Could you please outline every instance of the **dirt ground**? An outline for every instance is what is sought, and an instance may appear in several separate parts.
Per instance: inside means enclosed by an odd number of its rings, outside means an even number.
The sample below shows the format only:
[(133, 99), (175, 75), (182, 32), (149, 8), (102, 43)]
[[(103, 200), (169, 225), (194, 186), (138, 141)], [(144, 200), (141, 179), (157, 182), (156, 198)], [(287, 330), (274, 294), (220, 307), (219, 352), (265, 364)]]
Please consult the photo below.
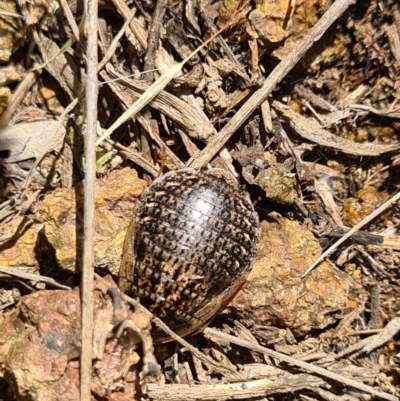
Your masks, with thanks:
[[(349, 401), (379, 399), (400, 401), (400, 155), (400, 3), (395, 0), (218, 0), (98, 0), (98, 99), (92, 104), (85, 99), (91, 83), (86, 73), (91, 56), (87, 41), (89, 19), (81, 0), (3, 0), (0, 13), (0, 400), (78, 400), (80, 361), (82, 346), (81, 307), (86, 295), (79, 291), (85, 241), (93, 237), (94, 250), (93, 336), (91, 391), (93, 400), (216, 400), (249, 399)], [(131, 299), (118, 294), (117, 283), (120, 266), (132, 268), (131, 224), (137, 202), (147, 187), (165, 172), (186, 168), (199, 170), (220, 169), (250, 197), (260, 221), (260, 246), (244, 285), (202, 332), (184, 339), (169, 332), (175, 341), (153, 345), (151, 330), (168, 330), (161, 321)], [(97, 129), (93, 234), (88, 233), (84, 218), (85, 190), (93, 184), (85, 151), (92, 146), (87, 116), (97, 110)]]

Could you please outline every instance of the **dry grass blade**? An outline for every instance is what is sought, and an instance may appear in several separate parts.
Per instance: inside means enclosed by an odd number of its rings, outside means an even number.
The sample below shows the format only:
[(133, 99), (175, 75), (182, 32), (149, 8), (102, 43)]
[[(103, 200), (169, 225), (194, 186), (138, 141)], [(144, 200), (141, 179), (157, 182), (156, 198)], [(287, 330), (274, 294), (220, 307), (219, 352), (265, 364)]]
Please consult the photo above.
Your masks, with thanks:
[(166, 86), (175, 76), (179, 72), (180, 72), (183, 65), (183, 62), (172, 67), (170, 71), (162, 76), (154, 82), (142, 96), (128, 109), (114, 122), (114, 124), (105, 131), (96, 142), (96, 145), (98, 145), (106, 138), (113, 133), (116, 129), (130, 118), (136, 114), (162, 91)]
[[(67, 20), (71, 28), (74, 35), (74, 39), (73, 37), (72, 40), (77, 41), (75, 40), (81, 41), (79, 29), (73, 15), (68, 3), (66, 0), (60, 0), (61, 7), (62, 7)], [(82, 46), (85, 46), (84, 42)]]
[(367, 111), (371, 113), (389, 118), (400, 118), (400, 113), (399, 108), (397, 108), (393, 110), (389, 109), (390, 110), (380, 110), (376, 108), (367, 105), (357, 104), (352, 104), (350, 107), (354, 109), (359, 110)]
[(72, 100), (77, 94), (75, 86), (69, 80), (73, 80), (76, 75), (65, 57), (64, 52), (73, 44), (73, 38), (69, 39), (61, 51), (56, 44), (42, 33), (38, 33), (35, 29), (33, 33), (34, 40), (39, 47), (43, 58), (47, 61), (43, 64), (47, 69), (56, 79), (62, 86), (71, 99)]
[[(185, 102), (179, 98), (163, 90), (160, 94), (148, 103), (153, 107), (161, 112), (171, 119), (174, 123), (183, 128), (188, 135), (193, 138), (197, 138), (201, 140), (208, 140), (211, 136), (215, 134), (214, 128), (207, 118), (195, 108)], [(106, 70), (114, 80), (118, 80), (119, 83), (109, 82), (110, 87), (115, 87), (115, 92), (121, 97), (121, 93), (117, 91), (117, 84), (128, 88), (124, 91), (124, 95), (129, 94), (138, 98), (149, 90), (149, 86), (140, 81), (128, 79), (116, 73), (112, 66), (108, 65)], [(102, 75), (105, 78), (104, 72)]]
[(12, 116), (33, 85), (37, 80), (37, 74), (33, 72), (28, 72), (15, 90), (11, 99), (6, 109), (0, 117), (0, 129), (6, 127), (9, 123)]
[(76, 41), (75, 37), (73, 37), (67, 40), (67, 41), (59, 51), (49, 58), (44, 63), (37, 65), (30, 70), (32, 72), (37, 71), (44, 68), (48, 66), (59, 56), (63, 54), (69, 49), (71, 48)]
[(14, 13), (2, 10), (0, 10), (0, 15), (13, 17), (15, 18), (22, 19), (23, 17), (21, 15)]

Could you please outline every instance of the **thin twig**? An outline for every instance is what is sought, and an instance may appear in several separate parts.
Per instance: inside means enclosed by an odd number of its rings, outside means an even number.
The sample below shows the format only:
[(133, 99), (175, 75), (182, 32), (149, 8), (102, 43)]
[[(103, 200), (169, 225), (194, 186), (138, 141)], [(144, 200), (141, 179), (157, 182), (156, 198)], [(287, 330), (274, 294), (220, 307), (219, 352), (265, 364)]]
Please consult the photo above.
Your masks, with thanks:
[(33, 85), (33, 84), (37, 82), (37, 73), (33, 72), (29, 72), (24, 78), (18, 85), (13, 94), (8, 104), (6, 109), (3, 113), (0, 118), (0, 129), (6, 127), (9, 123), (14, 113), (21, 103)]
[(97, 67), (97, 72), (101, 71), (111, 58), (114, 53), (116, 48), (120, 45), (120, 40), (125, 33), (129, 25), (133, 19), (136, 13), (136, 9), (133, 9), (129, 18), (125, 21), (123, 26), (113, 40), (107, 51), (100, 62)]
[(60, 284), (53, 279), (52, 278), (32, 273), (27, 273), (22, 271), (25, 266), (0, 266), (0, 273), (6, 274), (10, 276), (16, 277), (20, 279), (23, 279), (36, 282), (41, 282), (47, 284), (56, 288), (68, 290), (71, 288), (65, 285)]
[(132, 149), (126, 147), (117, 142), (115, 142), (111, 139), (107, 139), (103, 146), (107, 150), (111, 150), (111, 146), (109, 149), (109, 144), (119, 151), (119, 153), (139, 166), (143, 168), (145, 172), (146, 172), (155, 178), (159, 175), (159, 170), (150, 162), (143, 157), (142, 153), (137, 152)]
[(399, 401), (399, 398), (393, 395), (379, 391), (369, 386), (354, 380), (319, 367), (292, 357), (247, 341), (211, 328), (206, 328), (204, 331), (204, 335), (218, 338), (261, 353), (301, 368), (335, 381), (381, 398), (390, 401)]
[(98, 37), (97, 33), (98, 19), (98, 0), (88, 0), (87, 5), (87, 30), (88, 34), (87, 43), (87, 75), (86, 98), (87, 124), (85, 158), (85, 179), (84, 220), (84, 235), (81, 297), (82, 301), (81, 307), (82, 319), (82, 343), (80, 365), (80, 401), (90, 401), (91, 396), (92, 357), (93, 327), (93, 304), (94, 272), (94, 241), (95, 195), (96, 160), (95, 145), (97, 134), (97, 99), (98, 95), (97, 68), (98, 59), (97, 54), (97, 45)]
[(400, 200), (400, 192), (399, 192), (391, 198), (386, 202), (365, 218), (345, 234), (336, 242), (318, 257), (316, 261), (313, 263), (311, 265), (301, 277), (304, 277), (310, 273), (315, 267), (327, 257), (333, 253), (338, 247), (340, 245), (353, 235), (354, 233), (358, 231), (364, 226), (370, 222), (387, 209), (399, 200)]
[[(37, 66), (30, 71), (33, 71), (47, 67), (46, 68), (50, 74), (54, 76), (58, 82), (62, 85), (63, 89), (67, 94), (72, 101), (75, 97), (73, 92), (74, 88), (70, 88), (65, 79), (65, 76), (62, 71), (55, 67), (54, 64), (57, 57), (62, 54), (70, 47), (71, 47), (75, 40), (72, 36), (57, 53), (53, 55), (49, 54), (48, 50), (51, 50), (52, 45), (49, 45), (50, 40), (42, 33), (39, 34), (36, 28), (32, 31), (35, 42), (39, 48), (43, 59), (44, 59), (44, 63), (39, 66)], [(58, 49), (58, 46), (55, 47)]]
[(297, 63), (304, 54), (310, 49), (314, 42), (318, 41), (327, 30), (346, 10), (350, 5), (355, 3), (357, 0), (336, 0), (306, 36), (276, 67), (265, 81), (262, 88), (255, 92), (251, 97), (232, 118), (225, 126), (218, 135), (214, 137), (195, 159), (191, 158), (186, 165), (196, 168), (200, 168), (206, 165), (251, 114), (254, 110), (262, 104), (277, 85)]
[(368, 335), (380, 333), (383, 330), (381, 329), (370, 329), (366, 330), (360, 330), (348, 331), (346, 334), (346, 336), (355, 336)]
[[(155, 69), (155, 62), (156, 52), (158, 48), (161, 31), (161, 24), (164, 17), (167, 6), (168, 0), (157, 0), (157, 2), (153, 12), (153, 18), (150, 27), (148, 35), (147, 51), (144, 60), (144, 71), (149, 71)], [(151, 72), (146, 75), (145, 81), (148, 83), (152, 82), (154, 78), (154, 72)]]
[(400, 316), (397, 316), (391, 320), (380, 333), (372, 337), (370, 342), (365, 346), (363, 347), (362, 352), (369, 353), (376, 349), (376, 348), (380, 347), (397, 335), (400, 330)]
[[(196, 3), (196, 7), (208, 30), (209, 30), (213, 33), (217, 31), (217, 29), (214, 23), (212, 18), (208, 15), (205, 9), (203, 2), (199, 0)], [(244, 72), (246, 72), (242, 65), (238, 61), (227, 43), (226, 42), (223, 37), (219, 36), (217, 40), (229, 59)]]
[(78, 25), (76, 23), (75, 19), (68, 3), (67, 0), (60, 0), (60, 4), (64, 12), (64, 14), (69, 24), (71, 29), (74, 36), (77, 41), (81, 41), (81, 38)]
[(236, 372), (214, 360), (208, 356), (202, 353), (173, 331), (160, 319), (154, 316), (153, 315), (152, 321), (156, 326), (160, 328), (174, 340), (178, 342), (181, 346), (185, 348), (206, 365), (210, 369), (218, 373), (222, 374), (226, 377), (239, 380), (243, 379), (243, 374), (239, 372)]
[[(132, 20), (129, 24), (130, 29), (133, 34), (143, 50), (147, 50), (146, 35), (143, 28), (142, 30), (138, 21)], [(119, 14), (126, 20), (130, 18), (131, 11), (129, 7), (127, 2), (123, 0), (111, 0)], [(139, 6), (139, 3), (135, 5)]]

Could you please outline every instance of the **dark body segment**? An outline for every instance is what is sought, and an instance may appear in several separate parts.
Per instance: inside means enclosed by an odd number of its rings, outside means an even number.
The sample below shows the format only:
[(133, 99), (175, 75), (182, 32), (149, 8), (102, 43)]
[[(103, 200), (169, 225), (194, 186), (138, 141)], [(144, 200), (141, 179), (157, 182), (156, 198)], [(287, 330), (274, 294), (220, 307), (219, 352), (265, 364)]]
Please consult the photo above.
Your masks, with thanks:
[(244, 280), (254, 257), (259, 242), (259, 226), (258, 217), (248, 197), (222, 179), (190, 169), (185, 169), (168, 173), (153, 183), (138, 203), (135, 220), (133, 247), (133, 270), (130, 263), (131, 272), (121, 267), (120, 278), (120, 286), (122, 290), (133, 296), (139, 297), (142, 304), (159, 317), (173, 330), (183, 336), (201, 330), (221, 307), (232, 297)]

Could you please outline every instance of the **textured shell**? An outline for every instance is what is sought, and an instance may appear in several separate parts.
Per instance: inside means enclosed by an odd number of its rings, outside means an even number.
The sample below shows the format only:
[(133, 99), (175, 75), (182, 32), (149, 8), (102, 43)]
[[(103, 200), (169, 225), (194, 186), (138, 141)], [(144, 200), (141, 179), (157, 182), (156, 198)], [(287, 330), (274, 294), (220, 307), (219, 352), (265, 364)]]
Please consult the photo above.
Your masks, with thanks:
[[(179, 335), (184, 336), (201, 330), (209, 321), (233, 296), (245, 279), (259, 243), (259, 224), (258, 217), (247, 195), (220, 178), (191, 169), (185, 169), (168, 173), (151, 185), (140, 200), (137, 206), (132, 237), (127, 245), (131, 248), (133, 261), (121, 266), (119, 284), (122, 290), (132, 296), (140, 298), (141, 303), (157, 316)], [(162, 333), (154, 332), (155, 336), (160, 341), (166, 340)]]

